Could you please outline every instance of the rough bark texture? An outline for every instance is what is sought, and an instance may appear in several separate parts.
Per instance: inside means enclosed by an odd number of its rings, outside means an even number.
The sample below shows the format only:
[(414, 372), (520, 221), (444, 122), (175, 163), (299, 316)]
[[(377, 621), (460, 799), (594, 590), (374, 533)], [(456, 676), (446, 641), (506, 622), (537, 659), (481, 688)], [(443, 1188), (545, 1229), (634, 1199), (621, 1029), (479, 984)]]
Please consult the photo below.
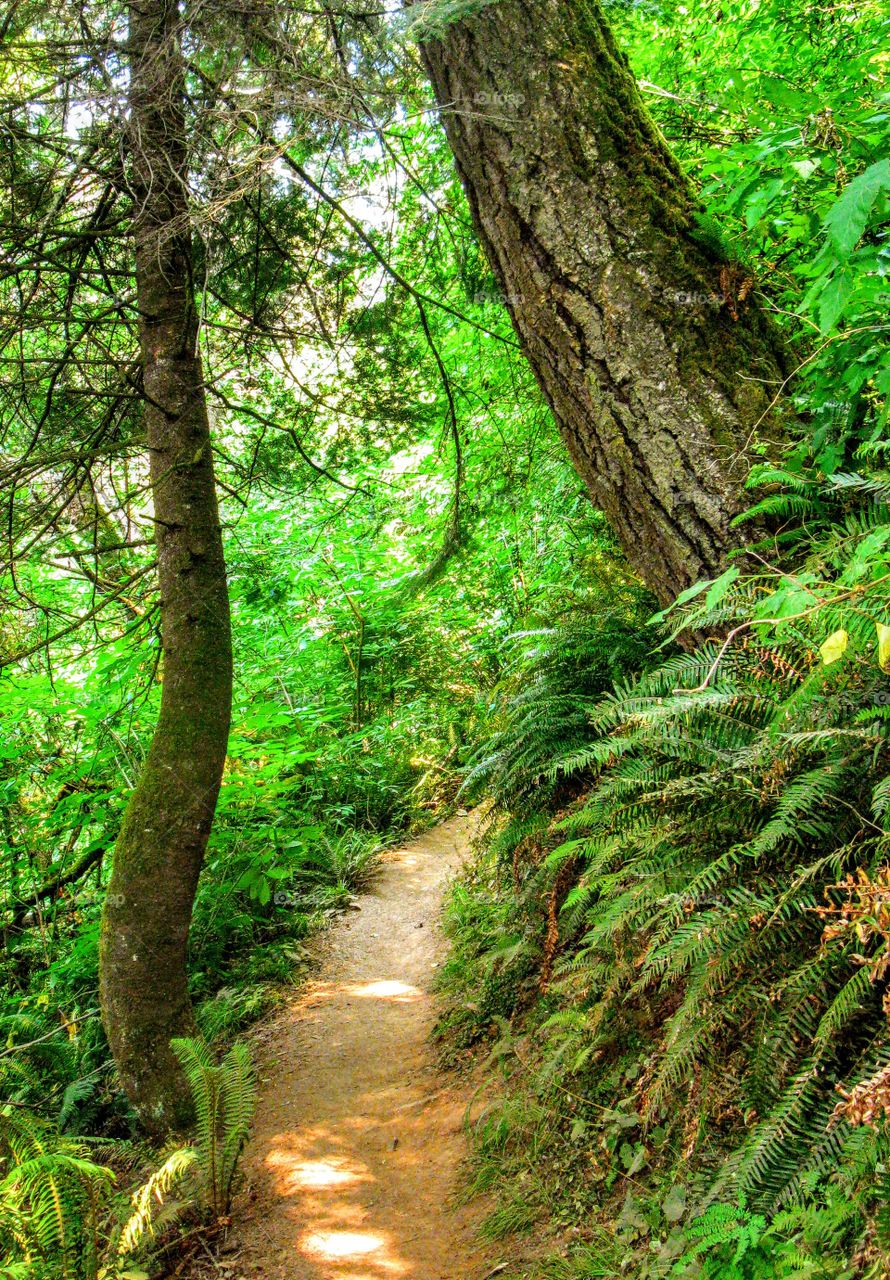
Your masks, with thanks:
[(424, 56), (476, 225), (522, 343), (591, 497), (610, 519), (632, 564), (663, 603), (700, 577), (716, 574), (739, 539), (729, 525), (742, 506), (741, 493), (755, 440), (782, 435), (782, 408), (768, 409), (788, 372), (779, 340), (766, 315), (747, 294), (750, 284), (701, 233), (694, 194), (642, 104), (635, 82), (595, 0), (502, 0), (481, 7), (423, 44)]
[(156, 526), (164, 658), (162, 704), (155, 735), (120, 831), (102, 924), (100, 977), (103, 1017), (120, 1078), (147, 1129), (159, 1135), (179, 1127), (189, 1114), (187, 1089), (169, 1040), (194, 1029), (186, 973), (188, 932), (195, 893), (221, 781), (230, 722), (232, 666), (228, 596), (201, 363), (192, 274), (192, 245), (187, 198), (183, 76), (176, 0), (147, 0), (130, 6), (130, 138), (133, 220), (145, 398), (144, 412)]

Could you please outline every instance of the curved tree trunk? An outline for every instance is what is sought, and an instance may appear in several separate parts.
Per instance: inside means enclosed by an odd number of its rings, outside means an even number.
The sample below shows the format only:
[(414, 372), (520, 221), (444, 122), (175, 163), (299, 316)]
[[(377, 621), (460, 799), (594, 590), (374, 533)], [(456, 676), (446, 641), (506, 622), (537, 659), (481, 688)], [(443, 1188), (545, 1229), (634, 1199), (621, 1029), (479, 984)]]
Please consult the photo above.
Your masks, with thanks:
[(164, 661), (161, 711), (152, 744), (123, 821), (103, 916), (100, 955), (101, 1002), (105, 1026), (122, 1083), (147, 1129), (159, 1135), (182, 1125), (190, 1107), (184, 1080), (169, 1039), (193, 1030), (186, 969), (188, 932), (195, 893), (221, 781), (230, 724), (232, 665), (228, 596), (201, 363), (192, 274), (192, 246), (188, 206), (183, 76), (176, 0), (141, 0), (129, 9), (131, 187), (145, 403), (144, 411), (156, 527)]
[(596, 0), (504, 0), (479, 6), (423, 43), (423, 53), (477, 228), (513, 319), (514, 326), (590, 495), (613, 523), (629, 560), (664, 604), (698, 578), (721, 572), (727, 552), (740, 543), (729, 523), (739, 511), (752, 447), (759, 439), (781, 435), (780, 409), (769, 409), (788, 372), (779, 340), (768, 318), (747, 295), (752, 283), (706, 244), (695, 220), (697, 202), (689, 185), (645, 110), (625, 57), (617, 47)]

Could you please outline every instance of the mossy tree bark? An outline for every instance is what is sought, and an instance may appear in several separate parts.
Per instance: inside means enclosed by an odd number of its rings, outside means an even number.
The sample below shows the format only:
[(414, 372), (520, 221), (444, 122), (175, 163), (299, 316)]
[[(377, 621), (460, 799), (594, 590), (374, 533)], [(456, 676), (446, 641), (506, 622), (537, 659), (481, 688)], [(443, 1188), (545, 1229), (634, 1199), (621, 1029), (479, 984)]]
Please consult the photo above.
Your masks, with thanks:
[(632, 564), (663, 603), (700, 577), (718, 573), (741, 537), (730, 526), (743, 503), (742, 488), (756, 441), (782, 436), (787, 405), (770, 406), (788, 374), (786, 357), (768, 316), (747, 294), (751, 284), (701, 235), (695, 195), (643, 106), (626, 58), (616, 45), (597, 0), (502, 0), (471, 8), (470, 14), (423, 40), (423, 54), (476, 225), (521, 342), (592, 499), (609, 517)]
[(120, 1078), (145, 1127), (157, 1135), (179, 1128), (188, 1118), (190, 1100), (169, 1039), (194, 1030), (186, 967), (188, 935), (195, 893), (222, 777), (231, 713), (232, 661), (228, 595), (201, 361), (192, 271), (192, 242), (188, 202), (183, 68), (176, 0), (134, 0), (129, 9), (130, 100), (129, 137), (137, 293), (144, 386), (144, 413), (156, 531), (163, 651), (163, 692), (156, 732), (120, 830), (102, 923), (100, 981), (103, 1018)]

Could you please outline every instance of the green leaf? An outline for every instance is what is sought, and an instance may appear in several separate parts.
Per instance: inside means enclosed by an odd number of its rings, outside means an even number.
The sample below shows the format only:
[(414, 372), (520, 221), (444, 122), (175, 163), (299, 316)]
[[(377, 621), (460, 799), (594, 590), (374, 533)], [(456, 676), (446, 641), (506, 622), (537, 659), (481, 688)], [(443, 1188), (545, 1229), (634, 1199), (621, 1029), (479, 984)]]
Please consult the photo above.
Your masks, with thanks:
[(878, 644), (878, 662), (882, 670), (886, 671), (890, 671), (890, 626), (882, 623), (876, 623), (876, 628)]
[(748, 229), (752, 230), (762, 218), (771, 204), (782, 191), (785, 184), (783, 178), (776, 178), (756, 190), (746, 202), (745, 213), (745, 221)]
[(686, 1187), (681, 1184), (675, 1184), (668, 1192), (662, 1204), (662, 1210), (666, 1220), (671, 1223), (679, 1221), (685, 1212), (686, 1202)]
[(843, 315), (856, 285), (856, 277), (852, 271), (840, 270), (829, 279), (819, 297), (818, 308), (818, 320), (820, 331), (823, 335), (831, 331)]
[(678, 595), (673, 603), (673, 606), (681, 605), (696, 597), (711, 585), (711, 580), (702, 580), (687, 588)]
[(871, 211), (880, 193), (890, 189), (890, 159), (883, 159), (872, 165), (850, 183), (828, 213), (823, 223), (830, 241), (840, 257), (846, 257), (852, 252), (865, 230)]
[(738, 566), (732, 566), (713, 582), (708, 591), (705, 602), (707, 607), (714, 607), (723, 600), (732, 585), (739, 578), (740, 572)]
[(819, 161), (811, 159), (804, 159), (797, 161), (792, 161), (791, 167), (801, 178), (806, 179), (815, 171), (819, 168)]
[(680, 593), (672, 603), (665, 609), (653, 615), (647, 620), (649, 624), (655, 624), (661, 621), (678, 606), (682, 605), (695, 598), (716, 583), (709, 579), (705, 579), (697, 582)]
[(849, 636), (846, 630), (841, 628), (831, 634), (820, 647), (820, 654), (825, 665), (831, 665), (842, 657), (847, 648)]

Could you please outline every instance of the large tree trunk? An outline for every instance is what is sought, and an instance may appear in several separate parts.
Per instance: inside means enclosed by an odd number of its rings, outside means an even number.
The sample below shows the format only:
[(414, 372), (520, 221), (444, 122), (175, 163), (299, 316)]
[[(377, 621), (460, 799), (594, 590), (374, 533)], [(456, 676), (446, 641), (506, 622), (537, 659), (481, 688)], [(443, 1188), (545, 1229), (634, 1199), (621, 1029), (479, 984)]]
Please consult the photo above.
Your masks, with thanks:
[(591, 497), (613, 523), (630, 561), (663, 603), (700, 577), (718, 573), (740, 538), (729, 526), (740, 509), (752, 448), (760, 439), (780, 436), (782, 407), (769, 409), (788, 372), (774, 327), (748, 294), (750, 281), (706, 243), (695, 220), (696, 197), (643, 106), (625, 57), (617, 47), (596, 0), (499, 0), (448, 26), (423, 45), (424, 56), (479, 235), (504, 294), (515, 328)]
[(103, 1017), (120, 1078), (145, 1127), (158, 1135), (180, 1126), (190, 1111), (184, 1079), (170, 1047), (170, 1038), (194, 1030), (185, 969), (191, 911), (220, 786), (230, 724), (232, 665), (228, 596), (200, 355), (192, 273), (192, 242), (188, 210), (183, 71), (176, 0), (141, 0), (129, 9), (131, 189), (145, 402), (144, 412), (156, 528), (163, 650), (163, 689), (159, 722), (119, 835), (102, 924), (100, 978)]

